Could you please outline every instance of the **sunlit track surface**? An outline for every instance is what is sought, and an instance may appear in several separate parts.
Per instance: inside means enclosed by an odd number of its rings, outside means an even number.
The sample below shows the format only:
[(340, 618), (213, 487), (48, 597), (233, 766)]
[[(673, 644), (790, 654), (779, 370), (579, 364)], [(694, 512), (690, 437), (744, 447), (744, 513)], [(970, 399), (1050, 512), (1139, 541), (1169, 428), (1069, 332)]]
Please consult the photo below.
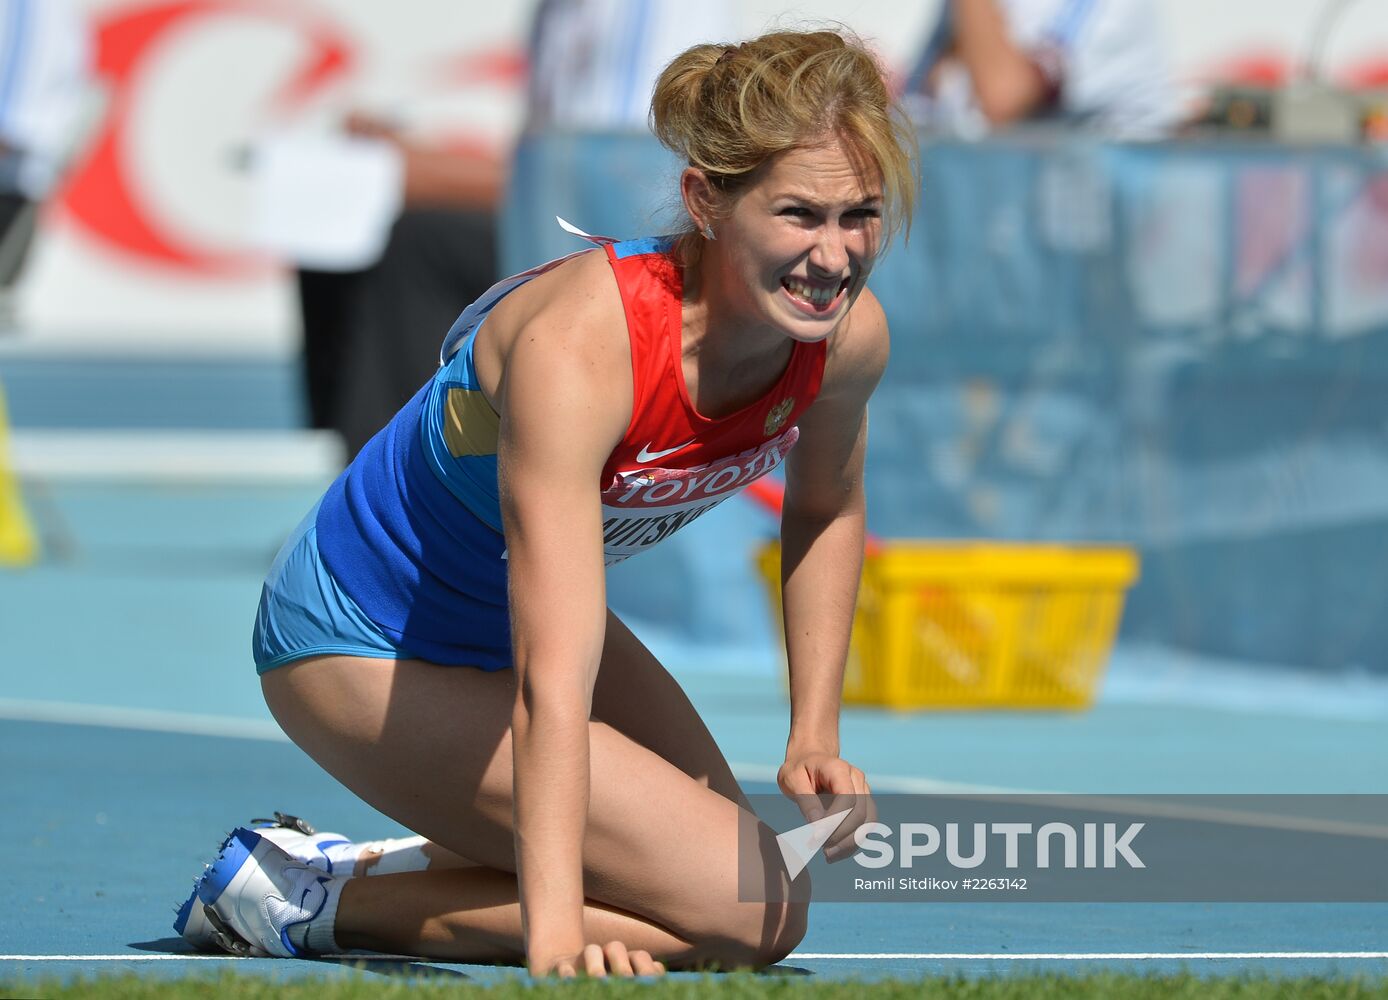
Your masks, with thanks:
[[(5, 683), (0, 705), (0, 793), (7, 804), (0, 979), (34, 981), (126, 972), (167, 979), (219, 968), (270, 979), (351, 976), (361, 959), (282, 961), (191, 955), (172, 931), (173, 908), (229, 827), (277, 808), (356, 836), (390, 836), (399, 830), (335, 784), (285, 739), (265, 709), (249, 660), (249, 631), (261, 580), (281, 540), (316, 499), (328, 469), (288, 458), (259, 485), (217, 477), (216, 460), (189, 467), (180, 483), (181, 456), (149, 452), (149, 482), (84, 478), (80, 440), (67, 455), (30, 450), (29, 504), (49, 550), (38, 566), (0, 576)], [(1361, 679), (1335, 690), (1282, 677), (1265, 679), (1252, 697), (1239, 691), (1238, 665), (1229, 665), (1213, 696), (1207, 664), (1150, 646), (1117, 652), (1109, 692), (1087, 713), (906, 714), (852, 708), (841, 723), (844, 752), (883, 793), (1013, 796), (1047, 791), (1073, 794), (1388, 793), (1380, 687)], [(1384, 976), (1388, 904), (1072, 904), (942, 903), (921, 904), (815, 904), (808, 936), (783, 966), (825, 979), (1091, 974), (1094, 970), (1212, 976)], [(635, 624), (681, 680), (749, 792), (772, 792), (786, 736), (787, 707), (774, 659), (756, 650), (716, 654)], [(366, 964), (374, 976), (431, 971), (489, 982), (517, 972), (377, 957)], [(221, 453), (240, 473), (255, 470), (255, 442)]]

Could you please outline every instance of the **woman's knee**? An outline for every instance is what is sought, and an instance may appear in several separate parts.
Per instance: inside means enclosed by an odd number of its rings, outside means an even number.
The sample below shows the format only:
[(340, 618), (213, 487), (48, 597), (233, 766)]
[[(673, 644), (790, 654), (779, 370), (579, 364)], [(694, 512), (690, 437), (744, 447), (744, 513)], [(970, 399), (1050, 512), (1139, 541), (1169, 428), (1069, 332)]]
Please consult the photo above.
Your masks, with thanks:
[(783, 960), (795, 950), (804, 938), (808, 928), (809, 902), (803, 900), (781, 903), (779, 915), (780, 922), (778, 931), (763, 946), (758, 957), (761, 965), (773, 965)]
[(740, 902), (725, 912), (717, 931), (696, 938), (692, 943), (700, 964), (717, 966), (725, 969), (760, 968), (776, 964), (791, 954), (804, 938), (808, 923), (808, 903), (803, 901), (758, 903)]
[(730, 967), (762, 967), (780, 962), (799, 945), (807, 930), (811, 875), (805, 871), (792, 881), (784, 865), (774, 832), (758, 821), (756, 855), (748, 856), (749, 841), (741, 841), (741, 857), (728, 858), (729, 869), (738, 873), (734, 898), (717, 902), (705, 916), (704, 926), (712, 929), (703, 943), (718, 964)]

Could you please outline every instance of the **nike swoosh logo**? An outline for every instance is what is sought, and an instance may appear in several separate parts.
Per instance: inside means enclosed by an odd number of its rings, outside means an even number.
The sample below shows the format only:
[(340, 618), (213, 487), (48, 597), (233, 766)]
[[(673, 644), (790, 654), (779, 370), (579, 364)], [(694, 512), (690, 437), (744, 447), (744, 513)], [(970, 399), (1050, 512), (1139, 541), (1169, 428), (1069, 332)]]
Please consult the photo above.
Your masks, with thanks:
[(658, 451), (649, 451), (650, 443), (641, 449), (636, 457), (638, 463), (645, 463), (655, 461), (679, 451), (694, 443), (695, 438), (674, 447)]
[(329, 881), (327, 877), (319, 876), (316, 879), (315, 884), (306, 886), (303, 891), (299, 904), (300, 909), (306, 909), (306, 903), (310, 892), (318, 886), (324, 885)]

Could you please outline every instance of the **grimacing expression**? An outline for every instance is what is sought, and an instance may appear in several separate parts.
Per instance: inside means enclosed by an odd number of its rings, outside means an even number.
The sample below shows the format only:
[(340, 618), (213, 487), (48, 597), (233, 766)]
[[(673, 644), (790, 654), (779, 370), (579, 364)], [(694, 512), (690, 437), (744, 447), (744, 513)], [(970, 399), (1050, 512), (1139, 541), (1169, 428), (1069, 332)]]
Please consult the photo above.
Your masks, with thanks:
[(852, 155), (843, 141), (833, 140), (780, 153), (758, 170), (759, 176), (738, 196), (730, 215), (716, 226), (724, 255), (747, 299), (737, 305), (755, 320), (799, 341), (812, 342), (824, 339), (837, 327), (864, 286), (881, 244), (883, 191), (876, 171)]

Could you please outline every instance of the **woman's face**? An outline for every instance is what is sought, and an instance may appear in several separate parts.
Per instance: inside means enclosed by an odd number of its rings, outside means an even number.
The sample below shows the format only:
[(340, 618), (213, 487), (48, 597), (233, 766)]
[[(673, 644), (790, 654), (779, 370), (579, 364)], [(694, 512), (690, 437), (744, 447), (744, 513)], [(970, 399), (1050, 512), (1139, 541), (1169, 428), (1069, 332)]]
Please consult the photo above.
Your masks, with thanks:
[(882, 184), (845, 150), (842, 142), (832, 141), (779, 154), (758, 170), (758, 177), (740, 194), (729, 217), (713, 224), (717, 245), (712, 256), (726, 270), (720, 285), (735, 301), (730, 304), (754, 323), (767, 325), (798, 341), (812, 342), (824, 339), (837, 327), (864, 286), (881, 243)]

